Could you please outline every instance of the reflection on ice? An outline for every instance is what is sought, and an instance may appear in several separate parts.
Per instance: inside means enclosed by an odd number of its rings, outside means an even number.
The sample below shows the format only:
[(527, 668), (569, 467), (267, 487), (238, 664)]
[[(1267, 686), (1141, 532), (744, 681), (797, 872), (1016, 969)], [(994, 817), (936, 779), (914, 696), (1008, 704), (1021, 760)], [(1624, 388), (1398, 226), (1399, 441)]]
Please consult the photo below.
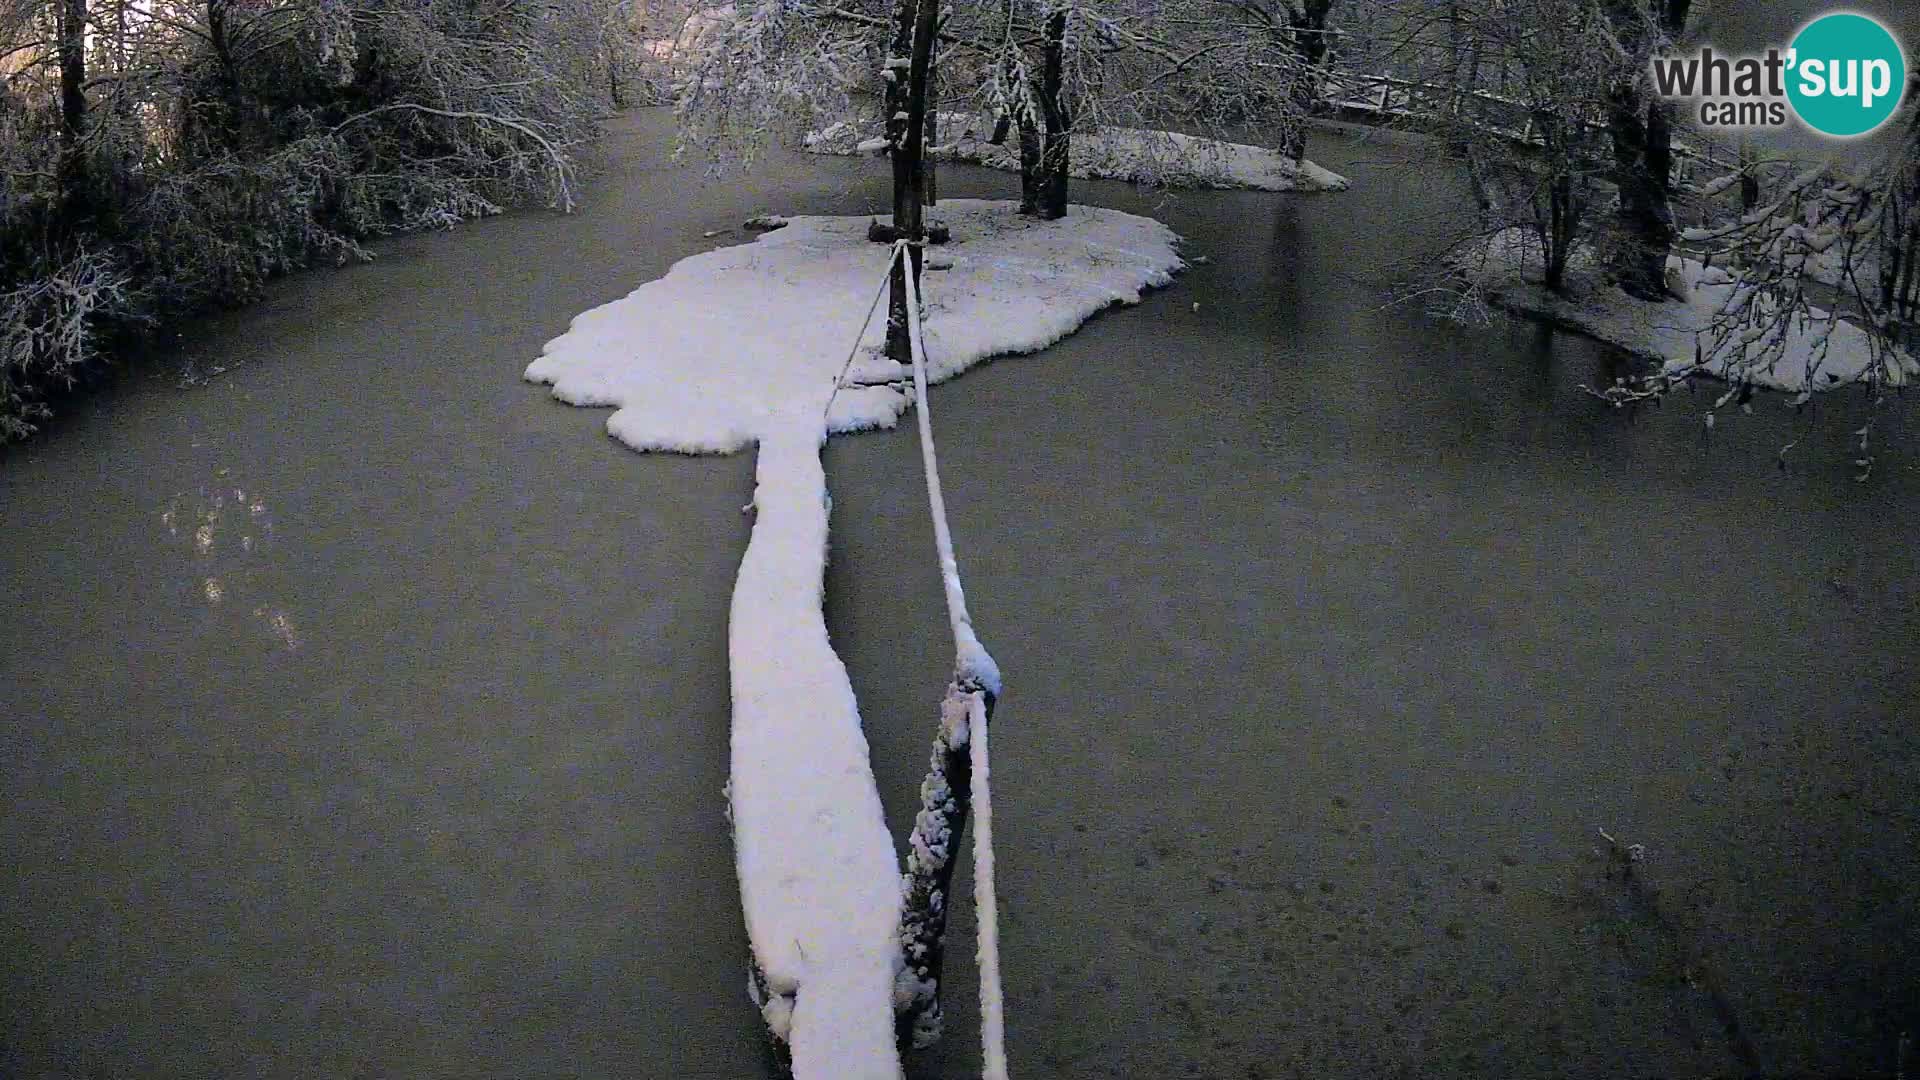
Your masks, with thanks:
[(269, 631), (287, 651), (298, 650), (299, 643), (291, 617), (284, 611), (275, 607), (263, 606), (255, 608), (253, 615), (265, 624)]
[(176, 492), (158, 515), (168, 542), (187, 561), (181, 572), (194, 598), (214, 610), (237, 600), (254, 600), (250, 608), (235, 609), (234, 623), (245, 623), (252, 633), (264, 633), (277, 649), (298, 650), (299, 640), (291, 614), (281, 605), (270, 601), (275, 561), (267, 557), (273, 548), (274, 523), (266, 496), (233, 483), (227, 467), (215, 471), (214, 481), (193, 492)]

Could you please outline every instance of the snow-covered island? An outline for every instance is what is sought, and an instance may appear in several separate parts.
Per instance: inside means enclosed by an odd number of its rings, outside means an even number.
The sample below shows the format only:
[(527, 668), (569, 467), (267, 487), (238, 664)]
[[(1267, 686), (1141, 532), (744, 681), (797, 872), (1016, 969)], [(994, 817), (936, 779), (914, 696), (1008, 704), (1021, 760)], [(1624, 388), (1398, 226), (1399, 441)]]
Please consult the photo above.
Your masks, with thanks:
[[(795, 1076), (804, 1080), (898, 1080), (893, 1018), (900, 954), (901, 870), (883, 819), (854, 692), (828, 638), (822, 610), (829, 500), (819, 449), (831, 433), (892, 426), (909, 405), (902, 366), (881, 355), (885, 315), (869, 316), (891, 248), (867, 240), (867, 217), (794, 217), (754, 241), (690, 257), (626, 297), (581, 314), (525, 373), (576, 406), (613, 406), (607, 431), (636, 450), (723, 454), (757, 444), (755, 527), (737, 579), (731, 610), (732, 760), (728, 796), (744, 910), (766, 1022), (791, 1048)], [(1171, 230), (1148, 218), (1077, 205), (1055, 222), (1020, 217), (1011, 203), (953, 200), (937, 210), (954, 239), (930, 253), (923, 281), (930, 378), (950, 378), (991, 357), (1043, 349), (1109, 305), (1137, 303), (1145, 289), (1167, 284), (1182, 265)]]

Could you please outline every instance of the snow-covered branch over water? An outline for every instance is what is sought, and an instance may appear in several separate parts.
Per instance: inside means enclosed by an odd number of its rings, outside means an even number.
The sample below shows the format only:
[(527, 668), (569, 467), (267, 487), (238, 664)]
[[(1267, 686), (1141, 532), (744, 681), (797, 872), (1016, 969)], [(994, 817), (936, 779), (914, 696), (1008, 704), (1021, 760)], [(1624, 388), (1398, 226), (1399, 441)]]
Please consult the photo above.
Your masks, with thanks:
[(1790, 393), (1805, 394), (1865, 382), (1901, 387), (1920, 375), (1920, 364), (1904, 352), (1889, 348), (1854, 322), (1817, 307), (1774, 315), (1772, 304), (1723, 270), (1680, 255), (1668, 257), (1668, 279), (1674, 296), (1663, 304), (1638, 300), (1606, 284), (1596, 253), (1583, 246), (1573, 254), (1568, 292), (1558, 296), (1542, 287), (1540, 244), (1528, 231), (1514, 227), (1455, 255), (1454, 262), (1471, 284), (1502, 305), (1553, 319), (1659, 363), (1669, 375), (1702, 374)]
[[(624, 298), (581, 314), (525, 373), (574, 405), (615, 407), (607, 430), (635, 449), (727, 453), (757, 443), (756, 523), (734, 590), (729, 638), (733, 711), (729, 798), (744, 911), (769, 1030), (789, 1046), (799, 1080), (891, 1080), (900, 1076), (893, 1018), (900, 951), (901, 874), (882, 815), (853, 689), (827, 635), (821, 605), (827, 545), (828, 499), (819, 450), (829, 433), (892, 426), (907, 406), (906, 369), (880, 355), (884, 317), (862, 324), (892, 248), (866, 241), (866, 217), (796, 217), (756, 241), (691, 257)], [(1173, 232), (1148, 218), (1076, 205), (1063, 220), (1041, 221), (1016, 216), (1012, 202), (950, 201), (934, 214), (952, 229), (953, 242), (930, 252), (923, 284), (929, 376), (938, 382), (995, 355), (1036, 351), (1065, 336), (1108, 305), (1136, 303), (1147, 288), (1166, 284), (1181, 265)], [(862, 340), (842, 389), (834, 389), (854, 339)]]

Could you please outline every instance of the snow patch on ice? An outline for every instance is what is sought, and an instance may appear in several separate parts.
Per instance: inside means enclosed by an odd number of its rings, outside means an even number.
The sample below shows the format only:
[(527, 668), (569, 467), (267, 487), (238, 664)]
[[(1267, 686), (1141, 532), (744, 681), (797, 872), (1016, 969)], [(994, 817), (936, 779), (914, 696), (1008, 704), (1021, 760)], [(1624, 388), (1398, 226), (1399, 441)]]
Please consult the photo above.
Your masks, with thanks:
[(1569, 261), (1567, 295), (1555, 295), (1544, 288), (1544, 263), (1538, 238), (1524, 228), (1507, 229), (1456, 257), (1456, 265), (1501, 305), (1554, 320), (1662, 364), (1668, 372), (1695, 369), (1697, 352), (1700, 371), (1718, 377), (1739, 377), (1763, 387), (1790, 392), (1815, 391), (1853, 384), (1879, 363), (1888, 385), (1905, 385), (1920, 375), (1920, 364), (1904, 352), (1877, 351), (1869, 334), (1856, 324), (1815, 307), (1811, 321), (1789, 327), (1783, 350), (1764, 366), (1745, 358), (1765, 355), (1761, 350), (1780, 341), (1777, 329), (1745, 341), (1737, 335), (1715, 348), (1714, 319), (1734, 295), (1737, 285), (1727, 271), (1678, 254), (1668, 257), (1667, 280), (1675, 298), (1662, 304), (1640, 300), (1607, 283), (1595, 253), (1589, 248), (1576, 249)]
[[(796, 217), (754, 241), (692, 256), (622, 299), (584, 313), (525, 370), (528, 380), (552, 384), (554, 396), (576, 404), (614, 407), (607, 430), (636, 450), (725, 453), (757, 443), (755, 525), (734, 590), (729, 631), (733, 716), (729, 801), (745, 921), (767, 993), (758, 1003), (771, 1030), (788, 1038), (797, 1080), (898, 1080), (892, 1015), (899, 974), (900, 869), (883, 819), (854, 693), (826, 632), (822, 604), (829, 507), (819, 449), (829, 433), (893, 426), (909, 402), (897, 386), (906, 371), (880, 354), (885, 312), (862, 324), (880, 284), (891, 248), (867, 241), (867, 217)], [(937, 208), (955, 238), (941, 250), (952, 267), (922, 279), (930, 379), (947, 379), (992, 356), (1043, 349), (1112, 303), (1133, 303), (1180, 268), (1174, 233), (1156, 221), (1111, 210), (1077, 207), (1057, 222), (1018, 217), (1011, 203), (955, 200)], [(959, 674), (997, 691), (1000, 677), (978, 642), (961, 643)], [(860, 341), (842, 389), (833, 389), (855, 339)]]
[[(528, 380), (552, 384), (555, 397), (580, 406), (615, 406), (608, 432), (636, 449), (698, 453), (737, 452), (767, 432), (822, 415), (831, 396), (830, 432), (892, 427), (908, 405), (908, 396), (889, 386), (832, 387), (856, 336), (862, 344), (848, 382), (898, 380), (905, 369), (877, 354), (885, 336), (883, 315), (861, 327), (889, 255), (889, 247), (866, 240), (868, 217), (795, 216), (785, 228), (680, 261), (665, 275), (623, 298), (575, 317), (568, 333), (552, 340), (525, 372)], [(1034, 352), (1067, 335), (1092, 314), (1110, 305), (1136, 303), (1145, 289), (1166, 285), (1182, 264), (1174, 249), (1178, 238), (1161, 222), (1117, 211), (1075, 205), (1060, 221), (1044, 222), (1019, 216), (1009, 201), (947, 200), (934, 211), (956, 238), (940, 250), (951, 267), (923, 281), (931, 380), (944, 381), (997, 354)]]
[[(1348, 179), (1307, 160), (1296, 164), (1290, 157), (1268, 148), (1152, 129), (1106, 127), (1073, 133), (1069, 173), (1076, 178), (1108, 179), (1180, 188), (1248, 189), (1270, 191), (1340, 191), (1350, 187)], [(988, 142), (994, 124), (990, 118), (966, 112), (941, 112), (937, 124), (942, 142), (931, 149), (936, 160), (977, 164), (1006, 171), (1019, 171), (1019, 153), (1016, 135), (998, 145)], [(809, 152), (848, 156), (884, 149), (888, 142), (865, 127), (843, 120), (806, 135), (802, 143)]]
[(787, 1030), (798, 1074), (884, 1080), (899, 1076), (892, 1049), (893, 932), (898, 920), (897, 866), (876, 790), (851, 684), (827, 636), (821, 607), (828, 520), (817, 417), (814, 424), (767, 432), (759, 440), (755, 499), (759, 514), (735, 586), (729, 629), (733, 707), (732, 743), (734, 836), (748, 933), (774, 995), (762, 1009), (773, 1031)]

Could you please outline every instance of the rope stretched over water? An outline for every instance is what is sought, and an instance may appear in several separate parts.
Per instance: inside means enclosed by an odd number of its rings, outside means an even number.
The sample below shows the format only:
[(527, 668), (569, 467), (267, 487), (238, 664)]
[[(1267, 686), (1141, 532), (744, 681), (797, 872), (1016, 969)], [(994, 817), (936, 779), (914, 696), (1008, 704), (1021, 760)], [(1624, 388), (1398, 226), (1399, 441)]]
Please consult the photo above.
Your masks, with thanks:
[[(1004, 998), (1000, 975), (992, 842), (987, 720), (984, 689), (973, 687), (968, 695), (968, 736), (971, 765), (971, 800), (975, 823), (975, 894), (982, 1025), (983, 1080), (1008, 1080), (1004, 1033)], [(932, 519), (957, 657), (970, 649), (979, 650), (961, 588), (939, 477), (928, 403), (925, 352), (917, 281), (911, 272), (904, 275), (917, 421)], [(907, 255), (907, 242), (897, 242), (888, 268)]]
[[(911, 349), (916, 413), (934, 531), (950, 623), (957, 653), (963, 653), (969, 648), (979, 650), (961, 586), (939, 477), (927, 398), (927, 378), (925, 364), (925, 348), (920, 313), (918, 284), (909, 273), (902, 276), (906, 282), (909, 340)], [(897, 245), (896, 258), (905, 258), (906, 244)]]
[(864, 339), (866, 328), (871, 322), (881, 300), (885, 296), (894, 258), (898, 258), (897, 248), (894, 257), (889, 259), (887, 272), (882, 275), (881, 283), (867, 312), (854, 336), (854, 341), (847, 358), (835, 381), (822, 415), (823, 431), (830, 417), (830, 411), (840, 389), (844, 386), (846, 377)]
[(975, 691), (969, 695), (969, 735), (975, 866), (974, 882), (977, 928), (977, 959), (980, 981), (983, 1063), (983, 1080), (1008, 1080), (1004, 1030), (1004, 1001), (999, 962), (989, 770), (987, 719), (983, 692)]

